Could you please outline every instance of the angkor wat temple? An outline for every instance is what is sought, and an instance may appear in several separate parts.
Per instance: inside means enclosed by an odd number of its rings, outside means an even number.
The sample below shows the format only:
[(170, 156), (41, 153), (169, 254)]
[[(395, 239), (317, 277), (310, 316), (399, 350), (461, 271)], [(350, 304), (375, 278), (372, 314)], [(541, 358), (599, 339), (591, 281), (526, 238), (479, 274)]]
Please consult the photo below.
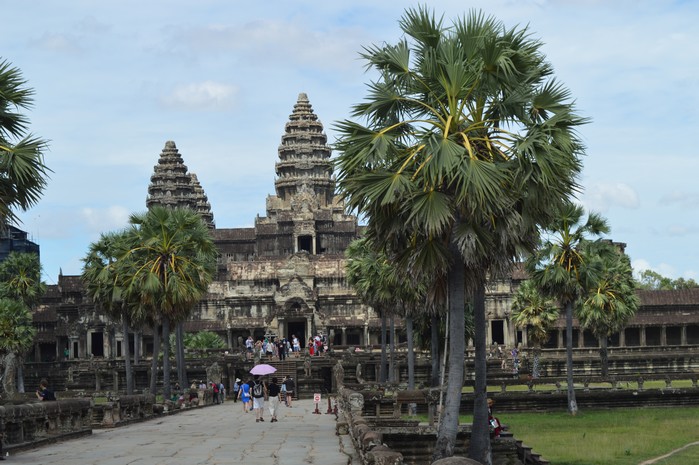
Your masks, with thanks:
[[(344, 252), (350, 242), (362, 234), (356, 217), (347, 214), (343, 200), (336, 195), (330, 151), (322, 124), (314, 113), (306, 95), (300, 94), (282, 136), (276, 166), (275, 195), (268, 195), (266, 203), (266, 216), (258, 216), (250, 228), (217, 228), (207, 197), (195, 174), (189, 172), (174, 142), (166, 142), (151, 178), (146, 205), (186, 206), (199, 212), (210, 226), (219, 251), (218, 273), (206, 297), (195, 309), (183, 328), (188, 332), (207, 330), (220, 334), (232, 350), (238, 350), (248, 334), (256, 338), (268, 335), (297, 336), (303, 344), (312, 335), (323, 332), (334, 345), (362, 346), (379, 343), (380, 323), (377, 313), (359, 300), (346, 281)], [(34, 316), (38, 331), (34, 353), (27, 358), (37, 361), (121, 357), (124, 340), (120, 323), (111, 321), (97, 310), (85, 295), (80, 276), (59, 275), (58, 284), (50, 286)], [(699, 289), (678, 291), (639, 291), (642, 305), (637, 315), (624, 330), (612, 337), (610, 347), (678, 346), (699, 345)], [(509, 279), (491, 282), (487, 294), (488, 342), (509, 345), (527, 342), (526, 331), (516, 329), (509, 318), (512, 292), (526, 276), (517, 268)], [(130, 336), (129, 344), (147, 356), (152, 353), (152, 337), (146, 329), (139, 337)], [(574, 339), (578, 347), (597, 347), (598, 342), (591, 334), (575, 329)], [(564, 346), (565, 325), (562, 317), (547, 346), (551, 348)]]

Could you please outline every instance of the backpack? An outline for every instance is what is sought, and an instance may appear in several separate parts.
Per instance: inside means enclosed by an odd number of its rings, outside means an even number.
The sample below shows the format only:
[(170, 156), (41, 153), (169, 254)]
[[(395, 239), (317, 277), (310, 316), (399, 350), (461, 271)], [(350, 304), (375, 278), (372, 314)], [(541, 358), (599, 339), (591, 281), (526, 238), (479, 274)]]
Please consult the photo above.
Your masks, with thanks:
[(263, 397), (263, 385), (260, 383), (255, 383), (253, 389), (253, 397), (260, 398), (258, 397)]

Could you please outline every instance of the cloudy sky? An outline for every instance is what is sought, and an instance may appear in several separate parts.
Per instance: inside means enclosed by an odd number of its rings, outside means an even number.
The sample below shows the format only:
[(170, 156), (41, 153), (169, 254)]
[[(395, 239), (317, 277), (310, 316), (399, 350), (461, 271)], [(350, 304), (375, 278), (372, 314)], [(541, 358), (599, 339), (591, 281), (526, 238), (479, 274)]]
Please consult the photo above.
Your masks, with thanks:
[[(21, 1), (0, 0), (3, 22), (0, 32), (0, 57), (19, 67), (35, 92), (35, 106), (29, 113), (32, 133), (51, 141), (45, 160), (54, 172), (40, 205), (21, 215), (24, 229), (40, 244), (46, 282), (55, 283), (60, 268), (64, 274), (79, 274), (87, 247), (100, 233), (125, 227), (129, 213), (144, 211), (149, 178), (166, 141), (174, 140), (190, 171), (196, 173), (211, 202), (217, 227), (251, 227), (256, 215), (265, 215), (265, 197), (274, 191), (274, 165), (284, 126), (300, 92), (306, 92), (333, 142), (332, 122), (348, 118), (350, 106), (363, 100), (368, 77), (358, 56), (363, 46), (399, 39), (398, 21), (404, 9), (419, 4), (395, 0), (282, 1), (240, 2), (225, 0), (105, 0)], [(593, 120), (582, 132), (587, 147), (580, 202), (610, 219), (613, 240), (624, 242), (636, 269), (650, 268), (669, 276), (699, 278), (699, 159), (692, 135), (699, 124), (699, 2), (684, 0), (523, 0), (453, 1), (429, 1), (433, 10), (451, 20), (477, 7), (512, 26), (525, 25), (545, 43), (544, 50), (559, 79), (571, 89), (580, 112)]]

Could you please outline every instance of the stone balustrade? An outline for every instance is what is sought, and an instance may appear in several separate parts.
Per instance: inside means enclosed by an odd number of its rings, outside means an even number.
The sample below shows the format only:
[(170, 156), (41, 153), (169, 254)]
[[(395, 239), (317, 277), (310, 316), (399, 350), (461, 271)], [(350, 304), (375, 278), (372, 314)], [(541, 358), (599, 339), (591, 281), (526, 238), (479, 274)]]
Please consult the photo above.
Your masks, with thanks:
[(89, 399), (69, 399), (55, 401), (20, 403), (6, 403), (0, 406), (0, 432), (4, 437), (4, 444), (6, 449), (15, 449), (37, 444), (46, 441), (51, 441), (84, 434), (91, 434), (91, 403)]

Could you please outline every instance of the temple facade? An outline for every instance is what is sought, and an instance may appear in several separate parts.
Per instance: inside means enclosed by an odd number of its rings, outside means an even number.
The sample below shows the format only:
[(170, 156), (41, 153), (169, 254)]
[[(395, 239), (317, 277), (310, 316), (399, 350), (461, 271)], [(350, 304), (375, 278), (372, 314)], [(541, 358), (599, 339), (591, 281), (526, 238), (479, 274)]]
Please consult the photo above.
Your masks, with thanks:
[[(217, 274), (206, 295), (183, 326), (186, 332), (209, 330), (222, 336), (231, 350), (241, 350), (245, 339), (251, 335), (256, 339), (266, 336), (298, 337), (303, 347), (310, 336), (322, 333), (335, 345), (365, 346), (380, 343), (380, 320), (372, 308), (362, 303), (346, 282), (344, 253), (350, 242), (361, 236), (362, 229), (355, 216), (348, 215), (342, 200), (336, 193), (330, 150), (323, 127), (305, 94), (300, 94), (282, 134), (276, 165), (275, 194), (267, 196), (265, 216), (258, 216), (250, 228), (218, 228), (204, 189), (194, 173), (190, 173), (174, 142), (166, 142), (151, 177), (145, 206), (159, 205), (190, 208), (198, 212), (209, 226), (219, 252)], [(39, 362), (68, 358), (120, 357), (125, 339), (119, 322), (114, 322), (96, 310), (94, 305), (85, 295), (80, 277), (60, 274), (57, 285), (49, 286), (40, 306), (35, 310), (34, 321), (38, 330), (34, 352), (29, 358)], [(699, 345), (699, 289), (683, 291), (640, 291), (641, 309), (625, 329), (611, 338), (610, 347), (638, 347), (670, 345)], [(515, 268), (508, 278), (489, 282), (487, 290), (488, 343), (510, 346), (527, 343), (526, 330), (515, 328), (510, 318), (512, 294), (526, 276), (522, 268)], [(152, 353), (152, 337), (146, 328), (142, 333), (129, 336), (128, 343), (137, 351), (147, 356)], [(549, 348), (564, 348), (565, 323), (561, 317), (547, 344)], [(596, 347), (598, 343), (591, 335), (578, 329), (576, 324), (574, 339), (577, 347)]]

